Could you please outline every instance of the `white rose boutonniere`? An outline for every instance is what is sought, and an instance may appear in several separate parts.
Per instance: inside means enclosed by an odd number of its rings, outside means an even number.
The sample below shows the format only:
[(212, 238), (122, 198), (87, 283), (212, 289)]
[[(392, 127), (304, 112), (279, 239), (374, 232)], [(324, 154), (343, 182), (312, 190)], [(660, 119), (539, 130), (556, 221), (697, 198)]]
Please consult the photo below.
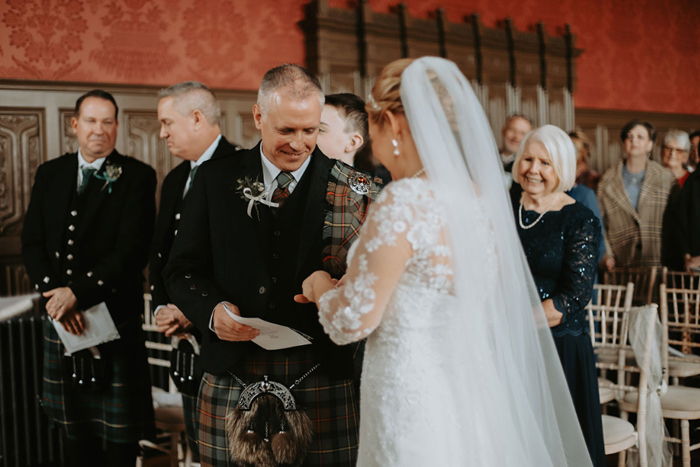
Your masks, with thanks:
[(241, 194), (241, 198), (248, 201), (247, 213), (252, 219), (252, 209), (255, 207), (257, 218), (260, 219), (257, 204), (264, 204), (271, 207), (278, 207), (280, 204), (267, 200), (270, 194), (268, 190), (265, 190), (264, 184), (257, 179), (254, 182), (250, 177), (246, 177), (243, 179), (237, 179), (238, 186), (236, 191)]
[(122, 167), (118, 165), (109, 163), (105, 167), (104, 174), (96, 173), (93, 176), (98, 179), (102, 180), (105, 182), (101, 190), (108, 188), (108, 193), (111, 194), (112, 190), (112, 184), (117, 181), (122, 173)]

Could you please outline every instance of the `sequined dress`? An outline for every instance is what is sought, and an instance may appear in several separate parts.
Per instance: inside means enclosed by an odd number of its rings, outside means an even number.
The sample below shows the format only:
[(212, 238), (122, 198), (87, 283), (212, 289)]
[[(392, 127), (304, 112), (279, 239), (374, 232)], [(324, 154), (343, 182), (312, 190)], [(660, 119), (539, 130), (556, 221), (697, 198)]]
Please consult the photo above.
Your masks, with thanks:
[[(594, 466), (605, 466), (605, 458), (600, 406), (595, 360), (588, 331), (585, 306), (590, 301), (597, 264), (598, 250), (601, 239), (600, 222), (589, 209), (577, 202), (563, 207), (560, 211), (548, 212), (532, 228), (524, 229), (518, 224), (518, 232), (542, 302), (551, 298), (555, 308), (563, 313), (562, 322), (551, 329), (579, 420)], [(541, 214), (522, 208), (522, 223), (526, 226), (532, 225)], [(519, 217), (520, 204), (516, 201), (514, 205), (515, 217)]]

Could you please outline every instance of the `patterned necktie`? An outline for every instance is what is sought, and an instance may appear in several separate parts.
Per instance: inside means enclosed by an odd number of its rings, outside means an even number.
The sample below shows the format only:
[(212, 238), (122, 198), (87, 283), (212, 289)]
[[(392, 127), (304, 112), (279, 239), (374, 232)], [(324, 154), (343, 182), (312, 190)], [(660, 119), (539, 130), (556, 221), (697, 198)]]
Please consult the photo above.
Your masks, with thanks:
[(185, 196), (192, 187), (192, 184), (199, 166), (200, 165), (197, 165), (192, 168), (191, 169), (189, 176), (189, 180), (187, 186), (186, 184), (186, 189), (183, 195), (183, 197)]
[(277, 184), (277, 188), (273, 191), (272, 201), (278, 203), (280, 209), (286, 200), (290, 195), (289, 187), (292, 182), (294, 178), (291, 173), (287, 172), (280, 172), (276, 178)]
[(94, 167), (85, 165), (81, 168), (82, 176), (82, 181), (78, 190), (78, 194), (82, 194), (87, 186), (89, 180), (96, 171)]

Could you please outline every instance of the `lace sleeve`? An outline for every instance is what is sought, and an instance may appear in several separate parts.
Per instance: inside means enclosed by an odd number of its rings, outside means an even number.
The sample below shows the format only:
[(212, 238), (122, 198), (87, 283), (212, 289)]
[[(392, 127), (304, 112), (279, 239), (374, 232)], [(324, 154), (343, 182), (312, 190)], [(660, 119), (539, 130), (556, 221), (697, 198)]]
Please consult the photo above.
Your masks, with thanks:
[(381, 193), (361, 231), (361, 236), (350, 252), (348, 268), (344, 285), (326, 292), (319, 300), (319, 317), (325, 331), (335, 343), (342, 345), (361, 340), (373, 331), (380, 324), (387, 303), (418, 243), (415, 241), (416, 229), (425, 229), (425, 222), (419, 222), (417, 210), (407, 200), (416, 196), (402, 191), (411, 183), (394, 182)]
[(598, 219), (593, 216), (582, 216), (578, 222), (574, 222), (565, 240), (564, 249), (564, 262), (557, 288), (556, 293), (551, 296), (555, 308), (562, 313), (562, 324), (584, 312), (586, 306), (590, 300), (596, 272), (599, 246), (601, 240), (600, 223)]

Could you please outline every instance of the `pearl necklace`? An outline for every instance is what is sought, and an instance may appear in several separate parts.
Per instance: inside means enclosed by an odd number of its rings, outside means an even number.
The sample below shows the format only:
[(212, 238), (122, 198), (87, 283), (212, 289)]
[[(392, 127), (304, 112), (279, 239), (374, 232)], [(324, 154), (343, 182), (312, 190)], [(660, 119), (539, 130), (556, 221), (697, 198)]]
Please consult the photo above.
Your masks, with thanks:
[(555, 203), (559, 196), (557, 194), (552, 201), (547, 207), (544, 212), (541, 213), (538, 217), (532, 224), (526, 225), (523, 223), (522, 214), (523, 206), (520, 202), (519, 209), (519, 224), (521, 228), (526, 230), (531, 228), (535, 226), (543, 217)]
[(410, 177), (411, 178), (417, 178), (421, 175), (425, 173), (425, 169), (423, 168), (417, 172)]

